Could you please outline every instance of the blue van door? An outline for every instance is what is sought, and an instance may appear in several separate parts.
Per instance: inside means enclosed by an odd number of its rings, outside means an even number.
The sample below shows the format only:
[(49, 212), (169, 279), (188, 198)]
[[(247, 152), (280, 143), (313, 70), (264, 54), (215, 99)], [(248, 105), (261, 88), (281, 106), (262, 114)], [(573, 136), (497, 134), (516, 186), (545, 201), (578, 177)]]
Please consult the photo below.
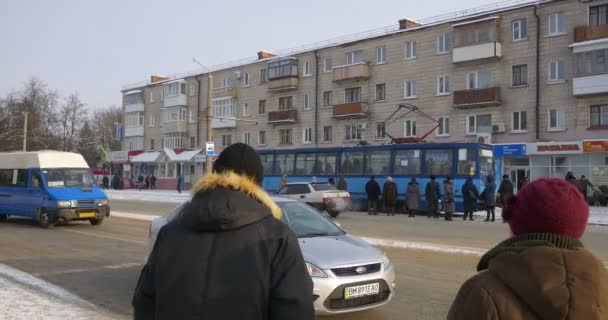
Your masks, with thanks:
[(27, 185), (23, 199), (23, 208), (25, 216), (34, 217), (38, 210), (42, 205), (46, 196), (46, 192), (43, 187), (40, 170), (36, 169), (30, 169), (28, 174)]
[(32, 173), (36, 173), (39, 178), (40, 175), (37, 169), (28, 169), (30, 170), (19, 169), (18, 172), (17, 179), (18, 183), (13, 189), (13, 204), (15, 213), (20, 216), (33, 217), (42, 203), (43, 199), (43, 192), (42, 185), (38, 184), (38, 188), (34, 188), (31, 181)]

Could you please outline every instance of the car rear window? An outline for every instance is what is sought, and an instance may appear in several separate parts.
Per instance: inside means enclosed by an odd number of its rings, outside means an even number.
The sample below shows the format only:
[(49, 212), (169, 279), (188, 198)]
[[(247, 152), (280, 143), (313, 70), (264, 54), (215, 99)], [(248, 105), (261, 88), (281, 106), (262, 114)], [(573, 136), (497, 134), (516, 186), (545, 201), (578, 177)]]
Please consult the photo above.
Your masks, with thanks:
[(317, 191), (321, 191), (336, 190), (336, 187), (330, 184), (314, 184), (312, 185), (316, 192)]

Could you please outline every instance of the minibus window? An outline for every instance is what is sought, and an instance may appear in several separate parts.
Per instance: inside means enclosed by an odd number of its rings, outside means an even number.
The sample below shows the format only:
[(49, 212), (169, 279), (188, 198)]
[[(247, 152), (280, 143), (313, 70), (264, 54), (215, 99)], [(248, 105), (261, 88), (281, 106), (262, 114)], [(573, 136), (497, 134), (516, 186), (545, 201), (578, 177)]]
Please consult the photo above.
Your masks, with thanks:
[(37, 172), (33, 172), (32, 175), (32, 188), (41, 188), (42, 183), (41, 182), (40, 174)]
[(47, 182), (47, 187), (51, 188), (72, 187), (91, 187), (95, 185), (94, 179), (89, 169), (46, 169), (44, 172)]

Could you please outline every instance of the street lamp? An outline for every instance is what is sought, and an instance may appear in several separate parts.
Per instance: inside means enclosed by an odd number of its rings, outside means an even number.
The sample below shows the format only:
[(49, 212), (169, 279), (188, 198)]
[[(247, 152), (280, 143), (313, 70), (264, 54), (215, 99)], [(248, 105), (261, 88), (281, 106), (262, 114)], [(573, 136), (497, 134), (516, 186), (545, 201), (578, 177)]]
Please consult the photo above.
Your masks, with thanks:
[[(212, 86), (213, 78), (211, 70), (210, 70), (198, 61), (197, 59), (193, 57), (192, 62), (197, 64), (207, 71), (208, 75), (208, 88), (207, 111), (207, 117), (206, 121), (207, 129), (207, 142), (213, 142), (212, 127)], [(206, 161), (205, 165), (206, 173), (210, 174), (212, 170), (212, 158), (206, 151)]]

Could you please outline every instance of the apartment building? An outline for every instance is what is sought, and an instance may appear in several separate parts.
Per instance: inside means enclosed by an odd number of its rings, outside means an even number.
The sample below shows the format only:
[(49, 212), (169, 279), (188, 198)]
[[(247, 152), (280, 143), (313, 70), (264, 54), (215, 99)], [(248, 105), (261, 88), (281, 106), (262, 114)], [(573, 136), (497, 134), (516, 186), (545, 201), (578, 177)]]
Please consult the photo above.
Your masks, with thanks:
[[(590, 176), (593, 165), (607, 166), (608, 136), (608, 1), (561, 0), (526, 3), (490, 10), (473, 10), (467, 15), (457, 14), (418, 21), (403, 19), (394, 30), (358, 35), (328, 42), (308, 49), (278, 54), (260, 51), (256, 59), (213, 69), (212, 114), (213, 139), (217, 150), (237, 141), (247, 143), (259, 149), (318, 147), (390, 143), (387, 133), (395, 137), (419, 137), (431, 132), (424, 140), (434, 142), (483, 142), (497, 145), (502, 151), (511, 147), (531, 152), (502, 153), (499, 166), (518, 180), (525, 176), (560, 175), (566, 169)], [(171, 186), (178, 175), (184, 175), (186, 182), (202, 172), (204, 157), (200, 154), (206, 140), (207, 74), (203, 73), (168, 78), (152, 77), (149, 82), (124, 87), (124, 135), (123, 150), (141, 154), (126, 158), (131, 176), (153, 172)], [(413, 105), (433, 119), (412, 113), (387, 125), (382, 124), (401, 103)], [(547, 152), (533, 153), (537, 143), (552, 145), (554, 141), (580, 145), (579, 149), (553, 147), (541, 148)], [(594, 144), (593, 153), (587, 153), (582, 143)]]

